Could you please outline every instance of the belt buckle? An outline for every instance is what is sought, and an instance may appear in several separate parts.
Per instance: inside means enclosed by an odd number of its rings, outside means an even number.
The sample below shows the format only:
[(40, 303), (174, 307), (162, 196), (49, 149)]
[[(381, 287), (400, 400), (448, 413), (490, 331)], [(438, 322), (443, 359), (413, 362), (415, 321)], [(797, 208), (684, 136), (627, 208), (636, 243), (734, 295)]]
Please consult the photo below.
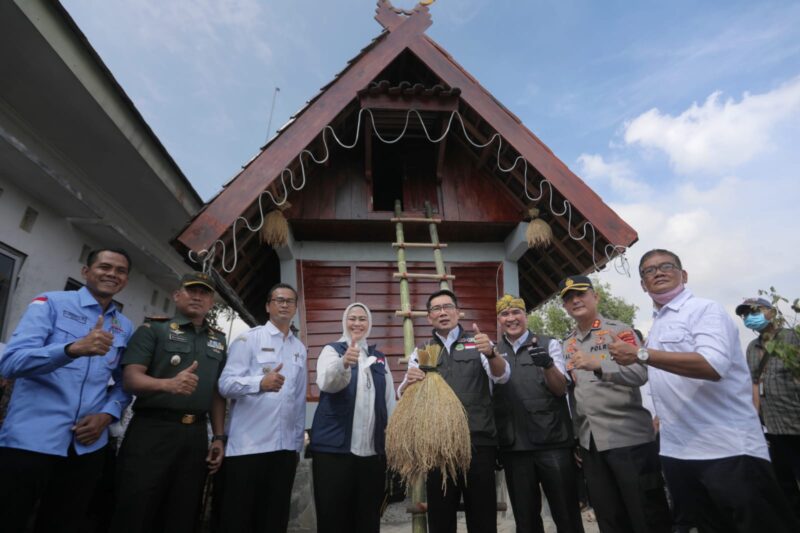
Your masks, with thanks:
[(181, 423), (186, 425), (193, 424), (196, 420), (196, 415), (192, 414), (184, 414), (181, 418)]

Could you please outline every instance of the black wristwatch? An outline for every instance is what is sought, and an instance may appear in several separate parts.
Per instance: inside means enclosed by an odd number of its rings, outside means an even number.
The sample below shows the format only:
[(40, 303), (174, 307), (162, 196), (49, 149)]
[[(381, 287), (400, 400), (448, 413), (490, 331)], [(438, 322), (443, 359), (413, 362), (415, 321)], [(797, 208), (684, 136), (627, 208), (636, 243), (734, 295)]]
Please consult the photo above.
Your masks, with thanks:
[(227, 444), (228, 438), (228, 436), (224, 434), (221, 434), (217, 435), (213, 435), (211, 442), (218, 441), (222, 441), (223, 444)]

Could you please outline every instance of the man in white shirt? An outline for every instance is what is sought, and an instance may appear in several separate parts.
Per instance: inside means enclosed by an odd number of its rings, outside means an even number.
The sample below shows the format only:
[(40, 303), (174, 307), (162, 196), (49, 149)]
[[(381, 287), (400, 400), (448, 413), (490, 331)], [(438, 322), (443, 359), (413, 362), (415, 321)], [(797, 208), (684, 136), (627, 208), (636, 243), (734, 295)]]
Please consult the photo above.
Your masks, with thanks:
[(642, 257), (639, 267), (642, 287), (654, 301), (654, 321), (645, 348), (638, 349), (617, 339), (609, 347), (610, 355), (622, 366), (638, 361), (649, 366), (649, 378), (656, 412), (660, 420), (662, 468), (674, 503), (675, 520), (681, 532), (697, 527), (702, 532), (793, 532), (800, 531), (776, 482), (757, 414), (751, 402), (750, 374), (739, 341), (738, 331), (733, 320), (718, 303), (695, 297), (684, 285), (689, 278), (677, 255), (669, 251), (657, 249), (648, 252)]
[(229, 347), (227, 364), (219, 379), (220, 394), (231, 400), (220, 518), (222, 531), (286, 531), (288, 525), (292, 486), (304, 439), (307, 374), (306, 369), (306, 348), (289, 328), (296, 312), (298, 295), (292, 286), (280, 283), (269, 291), (267, 306), (269, 320), (265, 325), (253, 328), (236, 338)]
[[(442, 487), (442, 476), (438, 470), (431, 471), (427, 478), (428, 524), (430, 533), (456, 533), (458, 504), (463, 493), (467, 527), (469, 533), (492, 533), (497, 531), (496, 496), (494, 469), (498, 440), (491, 400), (491, 383), (507, 383), (510, 376), (510, 366), (494, 347), (486, 334), (482, 334), (474, 323), (472, 333), (465, 331), (458, 323), (459, 314), (457, 297), (453, 292), (443, 289), (432, 294), (427, 300), (428, 320), (434, 328), (431, 344), (441, 345), (441, 352), (436, 369), (460, 399), (468, 414), (472, 451), (472, 460), (465, 480), (448, 478), (445, 491)], [(399, 388), (400, 395), (410, 383), (424, 379), (425, 374), (419, 367), (416, 349), (409, 358), (409, 368)]]

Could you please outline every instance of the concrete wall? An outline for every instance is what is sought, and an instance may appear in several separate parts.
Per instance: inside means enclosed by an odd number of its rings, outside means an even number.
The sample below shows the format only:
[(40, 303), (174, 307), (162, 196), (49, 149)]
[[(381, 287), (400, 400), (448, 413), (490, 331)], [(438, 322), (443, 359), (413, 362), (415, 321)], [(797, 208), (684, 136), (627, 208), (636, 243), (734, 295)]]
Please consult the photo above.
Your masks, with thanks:
[[(65, 219), (0, 176), (0, 186), (3, 190), (0, 200), (0, 242), (26, 255), (17, 280), (13, 281), (6, 323), (0, 334), (0, 341), (7, 341), (32, 298), (43, 291), (62, 290), (70, 277), (82, 283), (80, 255), (84, 245), (94, 248), (99, 245), (92, 238), (78, 230)], [(134, 264), (127, 287), (115, 298), (124, 305), (124, 313), (136, 325), (142, 322), (146, 314), (163, 314), (164, 298), (170, 298), (169, 313), (174, 311), (169, 289), (158, 286), (139, 272)], [(27, 206), (38, 211), (38, 216), (30, 234), (19, 227)], [(159, 292), (155, 307), (150, 304), (154, 289)]]

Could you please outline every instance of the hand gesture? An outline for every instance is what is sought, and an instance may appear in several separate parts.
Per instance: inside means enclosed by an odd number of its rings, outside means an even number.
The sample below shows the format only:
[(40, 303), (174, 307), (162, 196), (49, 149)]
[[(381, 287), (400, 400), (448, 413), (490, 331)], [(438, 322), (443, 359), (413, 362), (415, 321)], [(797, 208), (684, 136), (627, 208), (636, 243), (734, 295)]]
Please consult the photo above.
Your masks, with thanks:
[(181, 371), (175, 377), (168, 380), (168, 393), (187, 396), (192, 394), (196, 389), (198, 385), (199, 379), (195, 372), (198, 367), (198, 363), (195, 359), (189, 367)]
[(612, 332), (610, 333), (611, 343), (609, 343), (608, 348), (611, 358), (620, 365), (626, 366), (638, 361), (638, 347), (633, 332), (625, 331), (618, 336)]
[(417, 367), (409, 366), (406, 375), (405, 379), (405, 383), (402, 387), (401, 393), (406, 390), (409, 386), (413, 384), (421, 381), (425, 379), (426, 375), (424, 371)]
[(225, 444), (220, 440), (214, 440), (211, 444), (206, 458), (209, 474), (213, 474), (217, 472), (221, 466), (224, 456)]
[(492, 354), (493, 348), (492, 344), (489, 338), (486, 334), (481, 333), (476, 323), (472, 323), (472, 327), (474, 334), (474, 338), (477, 350), (481, 353), (487, 356)]
[(599, 358), (590, 356), (581, 350), (577, 350), (571, 357), (568, 364), (568, 370), (577, 369), (591, 371), (595, 371), (601, 367)]
[(283, 366), (283, 363), (279, 363), (275, 368), (265, 374), (260, 383), (260, 388), (262, 392), (279, 392), (284, 384), (285, 377), (279, 373)]
[(94, 327), (86, 336), (71, 343), (67, 349), (67, 353), (73, 357), (84, 356), (101, 356), (106, 354), (110, 349), (113, 343), (114, 337), (112, 333), (103, 330), (104, 320), (102, 313), (98, 318)]
[(102, 435), (106, 428), (112, 421), (111, 415), (104, 413), (98, 413), (96, 414), (90, 414), (78, 420), (71, 430), (75, 433), (75, 437), (78, 442), (83, 445), (90, 445), (97, 441)]
[(547, 369), (553, 365), (553, 360), (545, 347), (540, 346), (538, 343), (531, 344), (528, 348), (528, 352), (535, 366)]
[(359, 350), (356, 345), (356, 342), (353, 340), (343, 356), (343, 364), (346, 369), (357, 365), (359, 356)]

